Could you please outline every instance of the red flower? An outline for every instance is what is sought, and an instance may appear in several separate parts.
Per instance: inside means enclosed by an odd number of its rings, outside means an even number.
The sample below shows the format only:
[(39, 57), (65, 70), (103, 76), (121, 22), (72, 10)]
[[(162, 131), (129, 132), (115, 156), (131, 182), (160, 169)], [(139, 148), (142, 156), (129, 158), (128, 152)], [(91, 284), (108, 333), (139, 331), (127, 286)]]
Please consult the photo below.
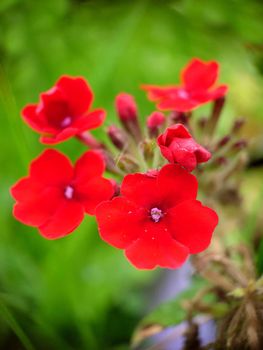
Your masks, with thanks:
[(110, 181), (102, 177), (104, 169), (104, 163), (101, 157), (92, 151), (86, 152), (76, 163), (74, 168), (68, 158), (58, 151), (49, 149), (45, 151), (36, 159), (31, 163), (29, 176), (18, 181), (11, 189), (11, 194), (17, 202), (14, 207), (13, 213), (16, 219), (27, 225), (38, 227), (40, 234), (49, 239), (54, 239), (62, 237), (73, 231), (82, 222), (85, 212), (93, 215), (96, 207), (99, 203), (112, 197), (114, 190)]
[(105, 112), (101, 109), (97, 109), (93, 111), (89, 111), (91, 107), (93, 96), (91, 89), (83, 78), (75, 78), (63, 76), (58, 81), (51, 89), (46, 92), (41, 94), (39, 103), (27, 105), (22, 111), (23, 118), (28, 125), (38, 132), (45, 135), (40, 138), (40, 142), (47, 144), (53, 144), (61, 142), (69, 138), (85, 131), (99, 127), (103, 122), (105, 118)]
[(176, 268), (181, 266), (190, 254), (198, 253), (206, 249), (209, 245), (212, 234), (218, 222), (217, 214), (211, 209), (202, 205), (196, 198), (198, 185), (195, 177), (178, 165), (168, 164), (161, 169), (157, 176), (150, 176), (138, 173), (125, 176), (121, 188), (121, 196), (100, 204), (96, 210), (96, 214), (101, 238), (113, 246), (125, 250), (126, 257), (136, 267), (142, 269), (152, 269), (157, 266), (168, 268)]
[(153, 101), (158, 102), (158, 108), (162, 110), (175, 110), (180, 112), (184, 112), (192, 110), (203, 104), (224, 96), (228, 90), (226, 85), (215, 86), (218, 75), (219, 67), (218, 63), (214, 61), (204, 62), (198, 59), (193, 59), (183, 70), (181, 74), (181, 85), (177, 86), (176, 85), (163, 87), (151, 85), (143, 85), (142, 88), (148, 92), (148, 98)]
[(211, 153), (204, 148), (196, 142), (186, 128), (181, 124), (176, 124), (167, 128), (165, 132), (159, 136), (157, 140), (162, 154), (170, 163), (178, 163), (189, 171), (194, 170), (198, 163), (207, 162), (211, 157)]

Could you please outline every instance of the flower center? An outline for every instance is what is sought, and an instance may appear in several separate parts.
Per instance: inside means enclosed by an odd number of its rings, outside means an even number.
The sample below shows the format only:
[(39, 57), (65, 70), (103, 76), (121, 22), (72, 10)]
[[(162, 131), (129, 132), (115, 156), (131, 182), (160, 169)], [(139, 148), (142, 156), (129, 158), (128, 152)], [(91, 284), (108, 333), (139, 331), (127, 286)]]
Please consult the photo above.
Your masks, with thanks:
[(188, 92), (182, 89), (180, 90), (178, 90), (178, 96), (182, 99), (187, 99), (189, 96)]
[(64, 192), (64, 196), (68, 199), (72, 199), (74, 194), (74, 188), (72, 186), (68, 185), (68, 187), (67, 185)]
[(162, 210), (159, 209), (155, 207), (150, 210), (150, 214), (152, 219), (155, 223), (159, 222), (160, 220), (163, 216)]
[(70, 116), (66, 116), (61, 122), (61, 127), (64, 128), (70, 125), (72, 121), (72, 118)]

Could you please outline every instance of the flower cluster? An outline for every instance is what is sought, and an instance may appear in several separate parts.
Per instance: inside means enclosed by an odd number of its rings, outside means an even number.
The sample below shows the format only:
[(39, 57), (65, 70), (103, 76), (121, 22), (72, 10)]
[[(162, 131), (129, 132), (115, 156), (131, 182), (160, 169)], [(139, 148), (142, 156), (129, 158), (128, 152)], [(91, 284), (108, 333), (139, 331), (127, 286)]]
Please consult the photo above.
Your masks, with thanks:
[[(28, 176), (21, 179), (11, 188), (11, 193), (16, 201), (13, 212), (16, 219), (27, 225), (37, 227), (41, 235), (49, 239), (56, 239), (69, 234), (80, 225), (85, 213), (96, 216), (100, 237), (109, 244), (124, 251), (128, 260), (139, 269), (152, 269), (158, 266), (166, 268), (177, 268), (185, 262), (189, 255), (202, 252), (209, 246), (214, 231), (218, 223), (218, 216), (214, 211), (197, 200), (198, 183), (196, 175), (204, 170), (202, 163), (211, 162), (212, 150), (208, 142), (201, 146), (192, 135), (192, 131), (189, 123), (190, 111), (207, 102), (214, 102), (215, 106), (221, 105), (227, 90), (225, 85), (215, 86), (218, 73), (218, 63), (193, 59), (183, 71), (180, 86), (161, 87), (149, 85), (142, 86), (148, 93), (149, 99), (157, 103), (157, 109), (147, 117), (145, 127), (139, 123), (137, 104), (132, 96), (122, 92), (116, 97), (115, 105), (120, 125), (110, 125), (107, 129), (108, 138), (114, 146), (115, 151), (91, 135), (90, 130), (101, 126), (107, 113), (102, 109), (91, 110), (93, 95), (92, 90), (84, 79), (64, 76), (48, 91), (41, 94), (39, 103), (26, 106), (22, 112), (22, 117), (27, 124), (41, 135), (40, 141), (45, 144), (56, 144), (73, 137), (88, 146), (89, 150), (80, 157), (73, 165), (65, 155), (53, 149), (47, 149), (31, 163)], [(103, 177), (105, 169), (110, 179)], [(159, 110), (167, 110), (166, 114)]]

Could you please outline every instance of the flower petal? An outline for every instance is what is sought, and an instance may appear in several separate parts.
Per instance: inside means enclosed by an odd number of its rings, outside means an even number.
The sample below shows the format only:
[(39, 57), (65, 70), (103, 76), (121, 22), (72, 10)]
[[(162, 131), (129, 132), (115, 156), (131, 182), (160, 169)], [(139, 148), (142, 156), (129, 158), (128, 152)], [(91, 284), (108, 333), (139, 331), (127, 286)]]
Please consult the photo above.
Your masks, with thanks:
[(57, 132), (56, 134), (48, 136), (44, 136), (40, 137), (40, 142), (44, 144), (49, 144), (51, 145), (60, 143), (66, 140), (79, 133), (79, 129), (71, 127), (67, 127), (69, 128), (62, 129), (62, 131), (61, 132)]
[(48, 239), (55, 239), (60, 238), (70, 233), (79, 226), (82, 221), (84, 217), (84, 210), (83, 206), (79, 203), (71, 200), (64, 200), (59, 207), (55, 213), (43, 224), (39, 226), (39, 230), (41, 235)]
[(218, 217), (216, 213), (211, 209), (202, 205), (199, 201), (194, 200), (190, 200), (180, 204), (169, 210), (166, 218), (169, 225), (169, 230), (173, 233), (173, 237), (179, 242), (189, 248), (190, 253), (193, 254), (201, 252), (206, 249), (209, 245), (212, 237), (213, 232), (218, 223)]
[(109, 244), (120, 249), (123, 249), (127, 247), (131, 244), (139, 237), (142, 223), (144, 219), (144, 213), (137, 209), (134, 204), (121, 197), (115, 197), (112, 201), (108, 201), (100, 204), (96, 209), (96, 216), (98, 224), (99, 229), (100, 237)]
[(103, 176), (102, 175), (105, 169), (105, 164), (103, 158), (97, 152), (93, 151), (87, 151), (78, 159), (75, 165), (75, 174), (74, 178), (76, 182), (76, 183), (81, 182), (86, 182), (90, 180), (91, 178)]
[(174, 110), (180, 112), (185, 112), (193, 110), (193, 109), (198, 107), (200, 104), (199, 102), (192, 99), (191, 98), (185, 99), (179, 98), (181, 97), (175, 98), (170, 98), (168, 95), (167, 97), (159, 102), (157, 106), (160, 110)]
[(124, 177), (121, 187), (121, 194), (129, 200), (134, 203), (142, 207), (149, 207), (153, 206), (160, 201), (160, 194), (157, 185), (157, 181), (156, 177), (153, 177), (145, 174), (137, 173), (135, 174), (130, 174)]
[(18, 201), (25, 201), (23, 200), (29, 201), (33, 200), (38, 197), (40, 192), (43, 190), (43, 184), (33, 180), (29, 177), (26, 177), (21, 179), (11, 187), (10, 192), (14, 199)]
[(214, 99), (214, 100), (224, 96), (227, 92), (228, 90), (228, 86), (226, 85), (220, 85), (218, 88), (214, 89), (213, 90), (209, 92), (209, 99)]
[(219, 66), (217, 62), (213, 61), (205, 62), (198, 59), (192, 59), (182, 72), (181, 77), (183, 83), (184, 83), (187, 90), (207, 90), (216, 82), (218, 75), (219, 70)]
[(67, 185), (71, 180), (73, 176), (73, 168), (69, 160), (66, 156), (61, 153), (53, 149), (49, 149), (44, 151), (41, 155), (32, 162), (30, 168), (30, 177), (34, 180), (41, 183), (48, 185)]
[(184, 201), (191, 199), (195, 199), (197, 195), (198, 184), (197, 180), (194, 175), (190, 174), (184, 169), (180, 166), (175, 164), (168, 164), (161, 169), (157, 178), (158, 186), (162, 196), (164, 204), (168, 208), (176, 205)]
[(77, 118), (73, 125), (74, 127), (79, 129), (79, 132), (84, 132), (84, 131), (93, 129), (98, 127), (102, 125), (105, 119), (106, 115), (105, 111), (101, 109), (97, 109), (81, 117)]
[(41, 113), (39, 114), (37, 111), (38, 105), (36, 104), (31, 104), (26, 106), (25, 106), (22, 111), (22, 117), (25, 122), (34, 130), (38, 132), (54, 133), (54, 128), (49, 126), (46, 121), (43, 117)]
[(142, 236), (126, 249), (125, 254), (128, 260), (136, 267), (140, 269), (152, 269), (158, 266), (165, 268), (178, 268), (184, 263), (187, 258), (189, 253), (188, 248), (179, 243), (171, 237), (166, 227), (161, 223), (149, 223), (145, 228)]
[(177, 151), (173, 153), (174, 158), (174, 162), (178, 163), (179, 164), (185, 168), (186, 170), (191, 172), (192, 171), (196, 168), (197, 164), (196, 154), (187, 150), (182, 149), (178, 149)]
[(114, 193), (114, 189), (112, 184), (110, 180), (100, 177), (96, 177), (86, 183), (78, 184), (77, 183), (75, 187), (77, 200), (80, 201), (85, 208), (85, 212), (91, 215), (95, 215), (95, 208), (102, 202), (111, 199)]
[[(14, 217), (21, 222), (27, 225), (34, 226), (38, 226), (44, 223), (55, 211), (60, 202), (63, 200), (62, 194), (60, 190), (54, 187), (47, 187), (38, 192), (37, 197), (35, 194), (29, 198), (25, 196), (30, 192), (28, 189), (24, 192), (24, 200), (15, 204), (13, 211)], [(19, 194), (20, 199), (22, 199), (22, 191)], [(26, 185), (24, 181), (23, 186)]]
[(153, 85), (142, 85), (141, 88), (146, 91), (148, 92), (148, 99), (152, 101), (156, 101), (161, 100), (166, 97), (169, 97), (172, 93), (172, 95), (177, 94), (177, 92), (179, 88), (176, 86), (166, 86), (162, 87)]
[(93, 98), (93, 94), (91, 89), (87, 82), (82, 78), (78, 77), (74, 78), (66, 76), (62, 76), (55, 85), (60, 89), (68, 103), (74, 116), (79, 116), (86, 112), (90, 107), (92, 103)]

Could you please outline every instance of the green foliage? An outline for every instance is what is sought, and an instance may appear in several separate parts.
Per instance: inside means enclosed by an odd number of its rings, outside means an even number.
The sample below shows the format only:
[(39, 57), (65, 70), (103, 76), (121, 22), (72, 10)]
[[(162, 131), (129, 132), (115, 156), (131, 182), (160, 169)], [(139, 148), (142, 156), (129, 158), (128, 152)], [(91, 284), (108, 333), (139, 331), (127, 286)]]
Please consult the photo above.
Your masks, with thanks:
[[(178, 72), (191, 57), (198, 56), (204, 59), (218, 59), (222, 65), (221, 81), (231, 85), (230, 103), (219, 129), (224, 130), (230, 122), (233, 110), (259, 120), (263, 110), (262, 95), (262, 77), (263, 57), (257, 46), (263, 41), (262, 6), (261, 1), (228, 0), (220, 1), (200, 0), (197, 7), (195, 0), (178, 0), (161, 2), (156, 0), (119, 1), (51, 0), (41, 1), (27, 0), (0, 0), (0, 116), (1, 120), (0, 137), (1, 156), (0, 209), (1, 240), (0, 249), (0, 347), (7, 349), (118, 349), (125, 348), (132, 332), (145, 310), (146, 297), (142, 290), (155, 277), (155, 273), (134, 270), (124, 259), (122, 253), (108, 246), (99, 239), (94, 220), (88, 217), (73, 235), (58, 241), (47, 241), (40, 237), (35, 230), (20, 224), (11, 217), (12, 201), (9, 194), (9, 187), (20, 177), (26, 175), (29, 161), (45, 148), (38, 143), (38, 136), (21, 121), (19, 111), (27, 103), (36, 101), (40, 92), (48, 89), (61, 74), (84, 75), (95, 90), (95, 105), (104, 107), (109, 111), (106, 125), (116, 121), (113, 109), (114, 96), (120, 91), (126, 91), (134, 94), (139, 102), (142, 117), (153, 110), (153, 105), (146, 101), (145, 94), (138, 89), (140, 83), (172, 83), (178, 81)], [(85, 148), (73, 139), (58, 147), (75, 160)], [(165, 308), (153, 319), (169, 321), (169, 310)]]

